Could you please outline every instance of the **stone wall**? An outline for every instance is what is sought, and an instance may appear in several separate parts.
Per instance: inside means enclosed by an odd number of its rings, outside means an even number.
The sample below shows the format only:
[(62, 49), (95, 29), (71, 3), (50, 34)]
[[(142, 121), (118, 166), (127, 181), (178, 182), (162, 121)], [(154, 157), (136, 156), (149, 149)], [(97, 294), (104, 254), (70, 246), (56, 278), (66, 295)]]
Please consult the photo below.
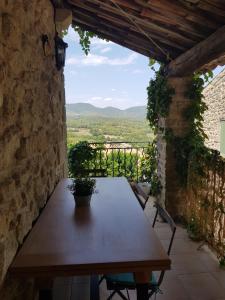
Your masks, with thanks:
[[(158, 163), (158, 172), (162, 186), (162, 191), (160, 197), (160, 202), (165, 205), (167, 209), (173, 217), (179, 217), (183, 215), (183, 211), (185, 206), (185, 195), (186, 191), (182, 188), (176, 170), (176, 160), (174, 156), (174, 149), (159, 135), (157, 138), (157, 145), (159, 154)], [(159, 119), (160, 127), (172, 129), (175, 136), (181, 137), (185, 135), (189, 129), (189, 125), (187, 121), (184, 117), (183, 112), (190, 104), (190, 100), (184, 96), (190, 83), (190, 78), (188, 77), (178, 78), (168, 78), (168, 84), (175, 89), (175, 93), (173, 96), (168, 116), (164, 119)]]
[(213, 149), (220, 150), (220, 119), (225, 117), (225, 70), (224, 70), (214, 78), (211, 83), (210, 83), (205, 87), (204, 92), (205, 99), (204, 100), (208, 107), (208, 109), (204, 115), (204, 129), (209, 138), (206, 142), (207, 146)]
[[(64, 82), (63, 73), (58, 71), (55, 66), (54, 45), (55, 28), (54, 23), (54, 11), (50, 0), (0, 0), (0, 7), (0, 286), (0, 299), (4, 300), (13, 299), (32, 299), (26, 294), (29, 290), (30, 282), (19, 284), (19, 282), (6, 277), (7, 270), (25, 236), (32, 227), (32, 222), (38, 217), (40, 208), (42, 208), (53, 191), (57, 183), (65, 174), (65, 139), (66, 141), (64, 98)], [(48, 35), (50, 46), (46, 56), (43, 50), (41, 38), (43, 33)]]

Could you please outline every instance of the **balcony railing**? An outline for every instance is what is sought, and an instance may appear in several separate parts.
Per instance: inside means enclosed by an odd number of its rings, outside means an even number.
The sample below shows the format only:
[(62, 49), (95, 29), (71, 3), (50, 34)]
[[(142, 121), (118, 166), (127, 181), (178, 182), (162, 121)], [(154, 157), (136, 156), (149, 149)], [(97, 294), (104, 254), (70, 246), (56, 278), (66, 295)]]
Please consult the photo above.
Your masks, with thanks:
[(93, 159), (88, 164), (86, 171), (86, 175), (95, 177), (102, 176), (109, 176), (113, 177), (118, 176), (126, 176), (129, 180), (144, 181), (147, 176), (148, 165), (147, 152), (148, 146), (148, 142), (107, 142), (105, 143), (89, 143), (90, 146), (95, 150), (95, 154)]

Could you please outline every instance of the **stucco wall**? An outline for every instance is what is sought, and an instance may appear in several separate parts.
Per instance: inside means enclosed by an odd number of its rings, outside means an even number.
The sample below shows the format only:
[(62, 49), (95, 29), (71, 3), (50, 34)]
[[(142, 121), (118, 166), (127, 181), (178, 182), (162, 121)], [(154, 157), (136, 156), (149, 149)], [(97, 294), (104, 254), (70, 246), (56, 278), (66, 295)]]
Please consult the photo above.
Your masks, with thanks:
[(225, 117), (225, 70), (224, 70), (214, 78), (211, 83), (210, 83), (205, 87), (204, 92), (205, 99), (204, 100), (208, 107), (208, 109), (204, 115), (204, 130), (208, 136), (208, 140), (206, 142), (207, 146), (213, 149), (220, 150), (220, 119)]
[[(19, 246), (30, 229), (34, 220), (38, 216), (40, 208), (43, 207), (60, 178), (64, 176), (65, 168), (65, 120), (64, 97), (64, 80), (62, 72), (57, 71), (55, 66), (54, 45), (55, 28), (54, 23), (54, 11), (50, 0), (0, 0), (0, 7), (0, 286), (0, 299), (26, 299), (29, 283), (21, 285), (16, 281), (9, 278), (6, 283), (4, 279), (8, 268)], [(50, 43), (49, 56), (45, 56), (42, 46), (41, 35), (47, 33)], [(16, 290), (18, 285), (21, 290)]]

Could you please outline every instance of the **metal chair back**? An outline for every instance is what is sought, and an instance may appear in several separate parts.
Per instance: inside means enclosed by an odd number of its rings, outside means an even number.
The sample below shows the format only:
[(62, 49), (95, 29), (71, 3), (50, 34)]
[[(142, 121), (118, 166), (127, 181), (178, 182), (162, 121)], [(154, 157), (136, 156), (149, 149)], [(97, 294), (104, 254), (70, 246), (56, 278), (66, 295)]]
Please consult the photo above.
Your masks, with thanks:
[(143, 190), (136, 182), (133, 182), (130, 184), (133, 191), (137, 199), (143, 210), (144, 210), (148, 201), (149, 197), (150, 196), (146, 194)]
[[(171, 231), (170, 242), (167, 250), (167, 254), (170, 255), (171, 250), (173, 243), (176, 230), (176, 225), (169, 213), (158, 203), (155, 203), (156, 211), (152, 226), (154, 229), (158, 215), (169, 225)], [(160, 286), (163, 280), (163, 279), (165, 272), (166, 271), (161, 271), (158, 281), (158, 286)]]

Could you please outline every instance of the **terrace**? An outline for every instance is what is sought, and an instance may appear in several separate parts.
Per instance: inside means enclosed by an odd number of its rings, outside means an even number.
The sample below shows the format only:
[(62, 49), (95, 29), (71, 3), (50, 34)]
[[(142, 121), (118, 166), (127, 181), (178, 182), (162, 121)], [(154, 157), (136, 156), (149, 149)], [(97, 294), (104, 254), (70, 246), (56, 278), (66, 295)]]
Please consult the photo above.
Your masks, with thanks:
[[(190, 240), (184, 227), (178, 225), (173, 248), (171, 255), (172, 263), (172, 269), (166, 273), (165, 278), (161, 286), (162, 294), (158, 294), (156, 299), (163, 300), (208, 300), (212, 299), (217, 300), (221, 300), (225, 299), (225, 286), (224, 281), (225, 272), (219, 267), (217, 259), (208, 248), (200, 242), (194, 242)], [(57, 278), (54, 284), (53, 299), (56, 300), (75, 300), (82, 296), (82, 300), (90, 299), (90, 281), (89, 277), (70, 277), (68, 278)], [(157, 234), (163, 244), (166, 245), (168, 241), (168, 229), (164, 223), (158, 222), (156, 228)], [(151, 223), (154, 216), (153, 199), (150, 199), (146, 207), (145, 212)], [(100, 299), (102, 300), (107, 299), (110, 293), (106, 288), (105, 282), (104, 281), (100, 287)], [(136, 295), (135, 291), (129, 291), (130, 299), (134, 300), (136, 299)], [(114, 300), (121, 300), (121, 298), (115, 295)]]
[[(68, 177), (66, 151), (65, 99), (63, 69), (63, 49), (57, 33), (61, 33), (71, 23), (130, 49), (164, 63), (164, 70), (157, 75), (173, 89), (173, 93), (169, 93), (169, 106), (163, 111), (159, 109), (164, 105), (154, 105), (150, 119), (157, 130), (157, 168), (156, 173), (160, 180), (162, 189), (157, 198), (166, 208), (175, 220), (187, 222), (192, 238), (198, 238), (215, 251), (223, 266), (225, 258), (224, 178), (225, 170), (224, 160), (215, 151), (207, 150), (203, 147), (201, 121), (196, 123), (196, 115), (185, 119), (184, 109), (202, 108), (198, 82), (193, 74), (212, 70), (215, 66), (225, 63), (225, 8), (223, 1), (201, 0), (197, 1), (185, 0), (172, 2), (167, 0), (154, 1), (100, 0), (50, 0), (30, 1), (1, 1), (0, 55), (1, 61), (0, 80), (1, 84), (0, 97), (0, 139), (1, 149), (0, 172), (0, 299), (32, 300), (37, 298), (37, 286), (49, 272), (54, 279), (60, 272), (53, 274), (58, 265), (43, 270), (47, 264), (75, 247), (79, 247), (79, 243), (71, 243), (67, 249), (63, 248), (65, 236), (55, 233), (41, 244), (32, 244), (32, 250), (20, 264), (39, 263), (40, 273), (37, 281), (34, 276), (15, 276), (15, 264), (13, 273), (13, 262), (20, 248), (26, 253), (26, 243), (36, 232), (34, 223), (39, 224), (44, 217), (48, 221), (53, 221), (51, 213), (47, 214), (52, 195), (61, 179)], [(165, 291), (163, 295), (156, 295), (160, 299), (195, 299), (221, 300), (225, 299), (224, 273), (217, 263), (205, 249), (197, 250), (199, 244), (188, 240), (185, 229), (178, 227), (172, 254), (172, 271), (168, 272), (162, 286)], [(116, 152), (114, 148), (107, 147), (99, 152), (94, 164), (102, 163), (92, 172), (108, 172), (109, 168), (115, 176), (126, 175), (129, 179), (147, 180), (138, 159), (143, 157), (143, 148), (136, 147), (127, 155), (117, 154), (126, 152), (127, 145)], [(138, 213), (132, 216), (141, 220), (136, 226), (144, 226), (144, 214), (136, 204), (131, 191), (127, 188), (131, 203)], [(56, 253), (47, 252), (47, 258), (41, 253), (57, 235), (60, 239), (54, 249)], [(156, 230), (165, 247), (167, 234), (163, 223), (158, 223)], [(190, 137), (194, 137), (191, 141), (197, 150), (204, 149), (204, 154), (197, 151), (188, 157), (185, 151), (190, 149)], [(162, 268), (169, 268), (165, 253), (160, 248)], [(77, 265), (73, 271), (61, 269), (62, 275), (77, 275)], [(186, 186), (179, 185), (179, 174), (183, 169), (182, 177), (187, 179)], [(170, 133), (173, 132), (173, 143), (169, 142), (161, 132)], [(137, 278), (137, 292), (141, 292), (140, 285), (146, 284), (146, 278), (142, 281)], [(145, 213), (151, 218), (153, 210), (150, 201)], [(140, 274), (141, 253), (136, 253), (140, 260), (134, 268)], [(53, 227), (43, 226), (41, 239)], [(125, 264), (121, 270), (133, 272), (132, 268)], [(23, 274), (30, 274), (32, 267), (22, 269)], [(127, 211), (123, 221), (131, 222)], [(86, 216), (80, 224), (86, 220), (92, 222), (90, 215)], [(106, 157), (114, 158), (109, 167)], [(177, 158), (181, 161), (179, 172), (177, 168)], [(104, 270), (100, 268), (96, 273), (101, 275)], [(101, 298), (105, 299), (104, 284)], [(158, 100), (166, 100), (161, 93)], [(118, 199), (114, 191), (109, 194)], [(103, 252), (100, 259), (109, 254)], [(59, 214), (59, 205), (55, 210)], [(66, 261), (71, 256), (65, 255)], [(101, 236), (96, 237), (102, 242)], [(37, 253), (33, 257), (30, 253)], [(148, 234), (142, 236), (143, 240)]]

